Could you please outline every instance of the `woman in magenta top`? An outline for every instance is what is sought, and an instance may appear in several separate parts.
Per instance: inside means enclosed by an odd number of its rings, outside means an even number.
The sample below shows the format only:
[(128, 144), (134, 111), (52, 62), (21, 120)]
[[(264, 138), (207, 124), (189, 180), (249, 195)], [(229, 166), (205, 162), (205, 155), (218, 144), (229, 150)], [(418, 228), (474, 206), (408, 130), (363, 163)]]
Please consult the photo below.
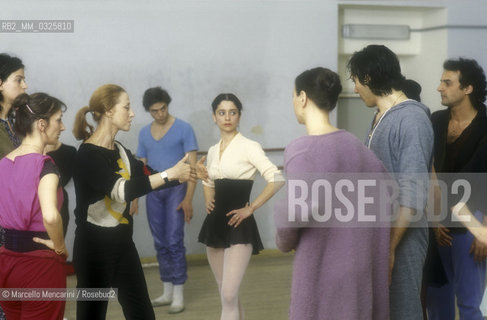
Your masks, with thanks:
[[(61, 118), (64, 105), (61, 101), (44, 93), (37, 93), (32, 95), (22, 94), (12, 103), (16, 116), (14, 128), (24, 138), (20, 146), (9, 153), (0, 161), (0, 224), (5, 230), (5, 244), (0, 249), (0, 288), (66, 288), (66, 280), (64, 263), (68, 253), (65, 246), (59, 209), (62, 202), (62, 192), (59, 186), (59, 175), (58, 170), (51, 158), (42, 154), (46, 144), (55, 144), (64, 128)], [(0, 303), (8, 319), (63, 319), (65, 301), (8, 301), (2, 300)]]

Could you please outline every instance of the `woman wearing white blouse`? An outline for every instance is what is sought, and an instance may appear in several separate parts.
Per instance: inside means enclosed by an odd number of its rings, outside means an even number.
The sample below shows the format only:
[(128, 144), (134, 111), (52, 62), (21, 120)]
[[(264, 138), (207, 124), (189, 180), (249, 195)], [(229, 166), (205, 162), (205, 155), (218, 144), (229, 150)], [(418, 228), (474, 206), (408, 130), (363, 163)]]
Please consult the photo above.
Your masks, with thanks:
[[(209, 149), (207, 162), (208, 178), (203, 184), (207, 215), (199, 235), (199, 241), (207, 245), (207, 257), (219, 288), (222, 306), (221, 320), (243, 319), (243, 311), (238, 298), (238, 293), (241, 282), (246, 270), (251, 254), (257, 254), (263, 247), (253, 215), (256, 209), (262, 206), (283, 184), (283, 179), (279, 170), (265, 155), (260, 144), (244, 137), (237, 130), (241, 114), (242, 104), (234, 94), (219, 94), (212, 103), (214, 121), (220, 129), (221, 140)], [(258, 170), (268, 184), (254, 201), (249, 201), (253, 180)]]

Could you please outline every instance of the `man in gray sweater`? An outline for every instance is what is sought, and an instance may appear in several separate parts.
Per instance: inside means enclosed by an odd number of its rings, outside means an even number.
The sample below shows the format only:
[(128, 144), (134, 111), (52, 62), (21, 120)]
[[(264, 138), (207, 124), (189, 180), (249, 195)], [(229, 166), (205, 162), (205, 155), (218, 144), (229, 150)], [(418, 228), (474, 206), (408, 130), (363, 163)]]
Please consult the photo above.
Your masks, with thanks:
[(422, 271), (427, 250), (428, 240), (427, 222), (425, 212), (429, 183), (434, 137), (428, 108), (419, 102), (409, 99), (403, 91), (406, 81), (402, 74), (397, 56), (388, 47), (377, 45), (370, 45), (360, 51), (354, 53), (347, 65), (355, 85), (355, 90), (368, 107), (378, 107), (372, 122), (365, 143), (382, 162), (387, 170), (395, 177), (399, 188), (398, 209), (392, 223), (390, 249), (390, 319), (398, 320), (409, 319), (413, 320), (422, 319), (422, 308), (420, 300)]

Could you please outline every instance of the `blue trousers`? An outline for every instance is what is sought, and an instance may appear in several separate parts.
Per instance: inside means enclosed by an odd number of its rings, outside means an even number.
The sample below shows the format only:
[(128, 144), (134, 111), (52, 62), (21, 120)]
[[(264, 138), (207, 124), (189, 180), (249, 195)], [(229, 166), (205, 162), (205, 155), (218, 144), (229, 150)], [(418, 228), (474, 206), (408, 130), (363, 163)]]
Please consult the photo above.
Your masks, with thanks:
[(453, 239), (451, 247), (446, 247), (438, 246), (440, 255), (449, 283), (439, 288), (428, 287), (427, 295), (428, 319), (435, 320), (455, 320), (455, 295), (457, 298), (457, 303), (459, 311), (460, 320), (480, 320), (484, 319), (479, 308), (482, 298), (486, 273), (486, 265), (485, 261), (479, 263), (475, 261), (473, 255), (469, 253), (470, 248), (474, 237), (469, 231), (465, 234), (452, 234)]
[(184, 284), (187, 278), (187, 267), (185, 255), (184, 238), (184, 213), (182, 209), (175, 210), (184, 198), (186, 193), (186, 184), (182, 184), (170, 188), (153, 191), (146, 196), (146, 206), (149, 225), (154, 239), (155, 248), (157, 252), (157, 257), (159, 264), (160, 277), (163, 282), (169, 282), (178, 285)]

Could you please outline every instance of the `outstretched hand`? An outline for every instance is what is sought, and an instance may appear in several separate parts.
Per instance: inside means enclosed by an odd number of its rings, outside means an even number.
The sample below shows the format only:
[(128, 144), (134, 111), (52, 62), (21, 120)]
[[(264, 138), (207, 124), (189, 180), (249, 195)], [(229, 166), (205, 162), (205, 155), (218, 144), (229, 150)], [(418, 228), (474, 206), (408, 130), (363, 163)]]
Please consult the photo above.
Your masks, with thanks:
[(207, 169), (205, 165), (206, 156), (204, 156), (199, 160), (197, 161), (196, 168), (196, 175), (197, 179), (205, 180), (209, 179), (209, 177)]
[(188, 163), (187, 163), (189, 155), (187, 153), (176, 165), (166, 171), (168, 175), (168, 179), (171, 180), (177, 180), (181, 183), (183, 182), (190, 181), (195, 182), (196, 180), (196, 174), (195, 169), (191, 168), (190, 164)]

